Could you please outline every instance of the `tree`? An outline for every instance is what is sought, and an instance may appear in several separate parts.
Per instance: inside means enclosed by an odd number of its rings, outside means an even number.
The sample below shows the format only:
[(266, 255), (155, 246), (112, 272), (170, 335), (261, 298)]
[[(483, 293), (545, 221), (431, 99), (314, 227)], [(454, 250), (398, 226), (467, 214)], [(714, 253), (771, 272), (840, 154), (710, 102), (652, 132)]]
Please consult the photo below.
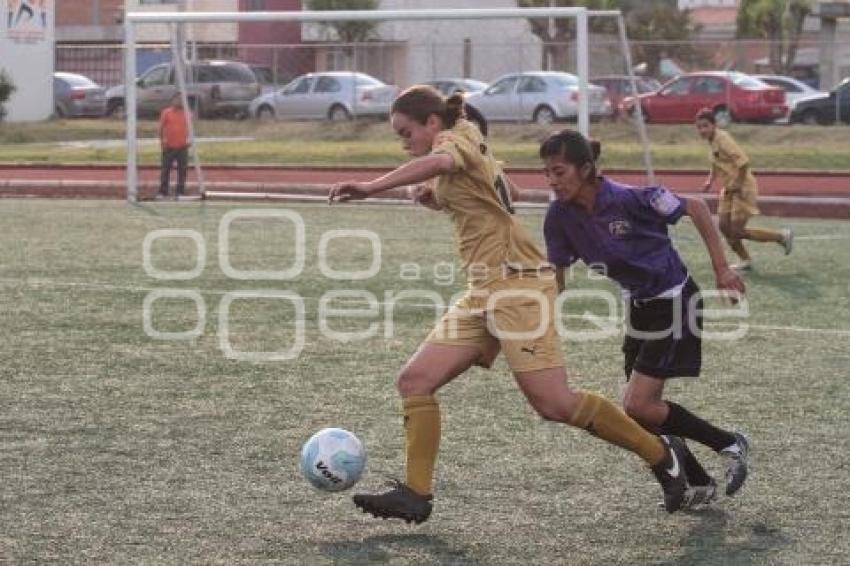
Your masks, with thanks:
[(658, 76), (662, 60), (671, 56), (674, 50), (677, 59), (693, 63), (701, 62), (702, 54), (692, 45), (691, 38), (700, 28), (691, 22), (689, 10), (679, 10), (676, 0), (625, 0), (618, 3), (624, 16), (629, 39), (632, 43), (635, 62), (645, 63), (647, 67), (647, 75)]
[[(377, 25), (377, 21), (330, 21), (321, 23), (322, 27), (335, 33), (339, 40), (345, 43), (353, 43), (365, 41), (371, 38)], [(376, 10), (379, 6), (379, 0), (308, 0), (307, 4), (308, 10), (319, 11), (344, 10)]]
[[(549, 18), (528, 18), (531, 30), (541, 41), (543, 45), (541, 68), (547, 70), (563, 70), (569, 67), (569, 46), (576, 38), (575, 18), (558, 18), (553, 21)], [(617, 9), (617, 0), (591, 0), (581, 1), (559, 0), (516, 0), (517, 6), (521, 8), (570, 7), (584, 6), (590, 9), (598, 10)], [(610, 18), (589, 18), (588, 23), (588, 31), (594, 33), (611, 33), (616, 32), (616, 23)]]
[[(698, 58), (698, 53), (690, 44), (690, 37), (698, 28), (691, 23), (688, 10), (678, 10), (676, 0), (587, 0), (581, 1), (559, 0), (517, 0), (518, 7), (585, 7), (592, 10), (620, 10), (624, 17), (627, 35), (633, 44), (634, 61), (645, 62), (649, 75), (657, 75), (661, 60), (670, 54), (668, 44), (672, 42), (678, 43), (675, 48), (677, 57), (690, 60)], [(570, 18), (562, 18), (555, 21), (554, 29), (550, 29), (549, 20), (545, 18), (529, 18), (531, 31), (544, 42), (543, 68), (547, 68), (547, 61), (553, 61), (557, 69), (567, 68), (567, 46), (575, 40), (575, 20)], [(590, 17), (588, 22), (589, 33), (617, 34), (617, 22), (612, 18)]]
[(805, 17), (812, 12), (812, 0), (741, 0), (736, 23), (738, 38), (760, 38), (769, 40), (769, 65), (776, 74), (790, 74), (796, 56)]
[(16, 89), (15, 85), (13, 84), (11, 80), (3, 70), (0, 70), (0, 121), (2, 121), (6, 114), (6, 110), (3, 106), (4, 102), (8, 101)]

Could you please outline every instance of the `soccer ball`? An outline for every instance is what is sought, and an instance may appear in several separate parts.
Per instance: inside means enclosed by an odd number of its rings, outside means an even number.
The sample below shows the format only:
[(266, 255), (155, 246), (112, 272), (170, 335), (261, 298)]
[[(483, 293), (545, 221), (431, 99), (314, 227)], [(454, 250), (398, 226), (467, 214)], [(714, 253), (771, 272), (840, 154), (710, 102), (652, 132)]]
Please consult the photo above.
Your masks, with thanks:
[(334, 492), (349, 489), (359, 480), (364, 469), (366, 461), (366, 454), (362, 444), (356, 436), (347, 430), (336, 428), (326, 428), (314, 434), (304, 445), (301, 452), (300, 465), (301, 471), (305, 478), (315, 487), (324, 491)]

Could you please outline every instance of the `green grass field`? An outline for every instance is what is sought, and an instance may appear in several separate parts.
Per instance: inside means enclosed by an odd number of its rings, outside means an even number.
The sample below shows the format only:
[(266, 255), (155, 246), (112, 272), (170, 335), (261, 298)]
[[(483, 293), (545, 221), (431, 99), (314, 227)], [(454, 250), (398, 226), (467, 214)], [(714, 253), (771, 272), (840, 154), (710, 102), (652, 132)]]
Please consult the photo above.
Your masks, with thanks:
[[(361, 121), (346, 124), (319, 122), (282, 122), (267, 124), (254, 121), (203, 120), (197, 123), (199, 137), (244, 137), (238, 142), (205, 142), (198, 144), (202, 163), (235, 163), (393, 165), (405, 158), (387, 122)], [(112, 120), (60, 120), (33, 124), (0, 124), (0, 162), (89, 162), (122, 163), (126, 162), (126, 152), (122, 145), (109, 147), (70, 143), (97, 140), (123, 140), (124, 123)], [(840, 127), (735, 124), (729, 129), (749, 154), (756, 169), (850, 170), (850, 154), (845, 149), (850, 143), (850, 128)], [(651, 125), (648, 129), (655, 166), (665, 168), (708, 168), (707, 144), (698, 137), (692, 124), (678, 125)], [(537, 152), (541, 140), (552, 131), (576, 124), (558, 124), (548, 128), (525, 124), (493, 124), (491, 138), (495, 154), (511, 166), (539, 167)], [(603, 141), (603, 166), (611, 168), (641, 168), (643, 163), (643, 151), (636, 129), (629, 123), (605, 121), (591, 124), (591, 134)], [(159, 148), (154, 144), (140, 145), (140, 162), (159, 163)], [(157, 123), (143, 119), (139, 124), (139, 138), (157, 138)]]
[[(379, 487), (385, 475), (401, 473), (402, 433), (393, 376), (430, 327), (434, 311), (411, 303), (398, 305), (390, 338), (377, 318), (336, 317), (328, 322), (337, 331), (365, 330), (375, 321), (377, 337), (345, 342), (322, 335), (318, 313), (320, 299), (332, 290), (360, 289), (384, 301), (386, 291), (428, 290), (446, 297), (462, 289), (462, 279), (442, 285), (454, 252), (447, 218), (410, 207), (288, 205), (304, 220), (306, 237), (304, 273), (289, 282), (228, 279), (219, 265), (218, 228), (223, 214), (240, 208), (232, 204), (169, 203), (132, 207), (119, 202), (3, 200), (0, 242), (0, 356), (3, 360), (0, 400), (0, 563), (109, 563), (474, 564), (838, 564), (848, 557), (848, 410), (850, 222), (790, 220), (798, 236), (795, 254), (785, 258), (778, 246), (751, 247), (759, 267), (749, 276), (749, 331), (740, 341), (707, 341), (703, 378), (671, 383), (670, 396), (712, 421), (748, 432), (754, 448), (752, 477), (739, 496), (705, 511), (668, 516), (656, 507), (661, 492), (638, 458), (560, 425), (541, 422), (523, 400), (501, 360), (492, 371), (474, 370), (442, 390), (443, 433), (433, 518), (420, 527), (375, 520), (352, 507), (348, 494), (317, 494), (297, 473), (298, 452), (303, 441), (318, 428), (340, 425), (357, 433), (368, 448), (369, 464), (360, 488)], [(288, 361), (242, 361), (225, 358), (219, 340), (219, 302), (234, 290), (287, 290), (305, 299), (305, 342), (299, 357)], [(240, 351), (285, 350), (293, 344), (293, 305), (271, 299), (233, 301), (230, 307), (229, 343)], [(380, 234), (382, 258), (379, 274), (363, 282), (333, 281), (321, 273), (317, 256), (320, 236), (328, 229), (368, 229)], [(292, 228), (284, 222), (252, 220), (233, 223), (228, 262), (238, 270), (284, 269), (294, 261)], [(142, 251), (146, 235), (158, 229), (189, 229), (204, 236), (206, 264), (200, 276), (188, 281), (158, 280), (145, 273)], [(193, 290), (202, 298), (206, 316), (201, 337), (172, 341), (149, 338), (143, 327), (145, 296), (166, 289)], [(619, 338), (564, 344), (573, 384), (616, 398), (622, 385)], [(150, 320), (158, 332), (181, 332), (197, 326), (196, 306), (190, 299), (165, 299), (153, 303)], [(153, 242), (151, 264), (159, 270), (190, 270), (196, 266), (195, 244), (187, 238)], [(700, 285), (713, 286), (707, 258), (690, 223), (674, 228), (674, 237)], [(364, 270), (372, 254), (364, 239), (328, 244), (329, 265), (338, 270)], [(701, 447), (695, 449), (715, 475), (722, 474), (720, 459)], [(600, 304), (570, 302), (570, 313), (600, 312)], [(534, 234), (541, 233), (540, 210), (523, 215)], [(572, 288), (611, 286), (586, 280), (579, 271)], [(780, 227), (780, 219), (762, 218), (753, 224)], [(412, 279), (411, 263), (422, 266), (421, 279)]]

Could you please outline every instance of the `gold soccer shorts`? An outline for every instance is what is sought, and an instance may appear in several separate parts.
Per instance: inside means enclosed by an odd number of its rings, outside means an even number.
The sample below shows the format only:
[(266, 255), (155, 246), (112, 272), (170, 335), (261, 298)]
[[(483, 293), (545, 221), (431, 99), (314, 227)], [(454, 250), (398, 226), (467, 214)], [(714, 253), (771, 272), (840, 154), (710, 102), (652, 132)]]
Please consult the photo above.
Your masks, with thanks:
[(526, 372), (564, 366), (564, 360), (555, 324), (555, 304), (557, 288), (554, 278), (533, 276), (518, 273), (479, 289), (471, 289), (447, 311), (426, 339), (430, 343), (477, 347), (481, 353), (477, 365), (489, 368), (500, 351), (504, 352), (508, 364), (513, 372)]

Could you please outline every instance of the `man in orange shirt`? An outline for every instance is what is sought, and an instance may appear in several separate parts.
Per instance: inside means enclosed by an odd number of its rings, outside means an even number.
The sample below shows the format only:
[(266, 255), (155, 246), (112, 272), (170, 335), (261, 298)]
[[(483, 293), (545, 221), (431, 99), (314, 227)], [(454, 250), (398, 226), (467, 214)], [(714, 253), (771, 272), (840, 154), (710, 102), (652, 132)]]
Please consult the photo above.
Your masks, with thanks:
[(187, 118), (179, 92), (172, 97), (170, 105), (162, 110), (160, 117), (160, 127), (159, 132), (162, 151), (162, 157), (160, 187), (158, 198), (167, 198), (170, 181), (170, 171), (175, 161), (178, 167), (178, 177), (175, 198), (181, 197), (184, 193), (187, 173), (188, 151), (189, 144)]

